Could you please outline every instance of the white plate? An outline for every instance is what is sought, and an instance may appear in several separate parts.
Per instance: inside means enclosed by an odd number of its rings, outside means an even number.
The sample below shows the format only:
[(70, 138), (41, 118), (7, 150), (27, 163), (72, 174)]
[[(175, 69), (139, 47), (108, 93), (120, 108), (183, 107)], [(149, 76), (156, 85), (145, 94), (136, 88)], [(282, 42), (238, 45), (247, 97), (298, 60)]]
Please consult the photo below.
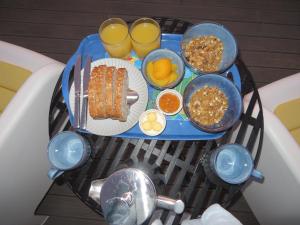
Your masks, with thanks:
[[(145, 110), (147, 105), (148, 99), (148, 89), (147, 84), (142, 75), (140, 71), (133, 65), (127, 61), (119, 59), (111, 58), (105, 58), (107, 59), (102, 59), (92, 62), (91, 67), (91, 72), (94, 67), (101, 65), (114, 66), (117, 68), (126, 68), (128, 73), (129, 83), (129, 89), (136, 91), (138, 93), (139, 97), (138, 101), (131, 106), (129, 114), (126, 122), (121, 122), (117, 120), (107, 119), (100, 119), (96, 120), (92, 118), (88, 111), (87, 120), (87, 130), (92, 133), (99, 135), (108, 136), (117, 135), (122, 133), (128, 130), (134, 126), (138, 121), (140, 116)], [(74, 115), (74, 83), (73, 81), (70, 91), (69, 96), (70, 106)], [(81, 77), (83, 77), (83, 69), (81, 72)], [(82, 84), (81, 89), (82, 91)]]

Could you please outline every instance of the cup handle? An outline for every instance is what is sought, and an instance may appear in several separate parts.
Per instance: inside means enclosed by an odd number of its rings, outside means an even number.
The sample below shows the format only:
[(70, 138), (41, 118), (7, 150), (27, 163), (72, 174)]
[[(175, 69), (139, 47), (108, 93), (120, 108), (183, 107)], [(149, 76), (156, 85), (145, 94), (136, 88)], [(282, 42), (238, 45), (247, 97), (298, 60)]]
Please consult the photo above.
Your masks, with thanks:
[(59, 170), (54, 168), (51, 168), (48, 172), (48, 177), (53, 180), (62, 174), (64, 171)]
[(260, 180), (264, 179), (264, 178), (263, 174), (259, 171), (255, 169), (254, 168), (251, 174), (252, 176)]

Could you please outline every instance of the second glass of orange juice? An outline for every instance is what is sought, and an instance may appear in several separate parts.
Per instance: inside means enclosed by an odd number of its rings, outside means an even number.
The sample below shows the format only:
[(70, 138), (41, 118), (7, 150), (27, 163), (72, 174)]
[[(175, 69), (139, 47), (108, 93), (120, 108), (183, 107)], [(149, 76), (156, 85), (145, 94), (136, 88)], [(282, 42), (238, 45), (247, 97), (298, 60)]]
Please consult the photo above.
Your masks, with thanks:
[(145, 57), (149, 52), (160, 47), (160, 37), (161, 33), (159, 24), (154, 20), (150, 18), (140, 18), (133, 23), (130, 28), (130, 34), (133, 48), (137, 55), (141, 58)]
[(121, 58), (125, 58), (129, 56), (130, 55), (131, 47), (131, 42), (129, 34), (128, 29), (127, 23), (123, 20), (119, 18), (110, 18), (102, 23), (99, 29), (99, 32), (100, 38), (106, 50), (109, 54), (112, 57)]

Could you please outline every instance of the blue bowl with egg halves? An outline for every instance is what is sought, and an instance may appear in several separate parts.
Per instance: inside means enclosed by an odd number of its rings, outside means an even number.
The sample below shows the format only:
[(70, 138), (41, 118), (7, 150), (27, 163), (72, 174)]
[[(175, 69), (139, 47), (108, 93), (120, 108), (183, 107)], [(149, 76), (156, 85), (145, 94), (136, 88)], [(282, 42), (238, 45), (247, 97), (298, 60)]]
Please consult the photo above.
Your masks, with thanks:
[[(234, 125), (239, 119), (241, 115), (243, 109), (242, 96), (237, 88), (229, 79), (222, 75), (212, 74), (208, 74), (197, 77), (190, 82), (185, 89), (183, 96), (183, 107), (184, 111), (192, 123), (196, 127), (206, 132), (212, 133), (224, 131), (228, 129)], [(203, 117), (203, 114), (196, 114), (201, 112), (203, 112), (203, 108), (193, 107), (196, 105), (191, 100), (196, 98), (191, 98), (196, 92), (200, 90), (204, 90), (203, 87), (212, 87), (216, 88), (222, 92), (226, 97), (227, 105), (227, 109), (223, 111), (225, 113), (218, 122), (209, 125), (203, 124), (198, 121), (203, 121), (207, 117)], [(215, 95), (208, 99), (212, 102), (213, 97), (220, 97), (219, 95)], [(201, 97), (196, 99), (204, 100), (204, 97), (198, 96)], [(199, 119), (199, 115), (202, 115), (201, 119)], [(216, 103), (215, 106), (219, 106)], [(210, 110), (204, 110), (205, 112)], [(214, 111), (211, 112), (214, 113)]]
[[(208, 74), (215, 73), (220, 74), (226, 71), (234, 62), (236, 58), (238, 53), (238, 49), (236, 39), (229, 30), (220, 24), (209, 22), (203, 22), (205, 23), (200, 23), (192, 26), (184, 33), (183, 38), (181, 42), (181, 52), (182, 58), (186, 65), (194, 72), (198, 74)], [(196, 39), (200, 37), (204, 37), (207, 36), (213, 36), (220, 40), (223, 47), (221, 58), (221, 61), (217, 63), (218, 67), (213, 69), (215, 70), (205, 71), (203, 66), (201, 70), (198, 62), (200, 62), (199, 57), (200, 55), (192, 56), (196, 58), (193, 60), (187, 46), (191, 43), (191, 41)], [(199, 48), (199, 42), (198, 46), (194, 46), (194, 49), (198, 49), (200, 51), (205, 49)], [(203, 59), (203, 64), (209, 65), (208, 61), (205, 59)], [(215, 54), (214, 56), (210, 58), (215, 58)]]

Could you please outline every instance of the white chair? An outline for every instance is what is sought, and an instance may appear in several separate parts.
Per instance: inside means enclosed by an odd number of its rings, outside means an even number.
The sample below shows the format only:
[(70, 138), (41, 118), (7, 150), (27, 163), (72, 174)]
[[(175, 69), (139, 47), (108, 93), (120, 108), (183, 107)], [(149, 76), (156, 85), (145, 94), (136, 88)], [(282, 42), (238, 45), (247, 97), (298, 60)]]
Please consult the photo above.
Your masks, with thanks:
[[(274, 113), (274, 110), (277, 106), (290, 100), (300, 98), (300, 73), (284, 78), (259, 89), (259, 92), (263, 107), (264, 125), (264, 137), (261, 156), (258, 165), (258, 169), (264, 174), (265, 178), (264, 183), (251, 182), (247, 188), (242, 192), (244, 196), (261, 225), (280, 225), (284, 224), (295, 225), (300, 225), (300, 149), (299, 145), (288, 130), (277, 117)], [(249, 103), (252, 93), (245, 96), (244, 100), (245, 108)], [(253, 115), (257, 115), (258, 109), (256, 105)]]
[[(0, 116), (0, 220), (0, 224), (7, 225), (29, 225), (42, 224), (47, 217), (34, 215), (34, 211), (46, 193), (52, 182), (48, 179), (47, 174), (49, 166), (46, 152), (49, 139), (48, 130), (48, 117), (51, 98), (56, 83), (64, 67), (63, 64), (40, 54), (21, 47), (0, 41), (0, 61), (12, 64), (31, 71), (31, 75), (19, 89), (2, 112)], [(8, 75), (0, 72), (0, 76)]]

